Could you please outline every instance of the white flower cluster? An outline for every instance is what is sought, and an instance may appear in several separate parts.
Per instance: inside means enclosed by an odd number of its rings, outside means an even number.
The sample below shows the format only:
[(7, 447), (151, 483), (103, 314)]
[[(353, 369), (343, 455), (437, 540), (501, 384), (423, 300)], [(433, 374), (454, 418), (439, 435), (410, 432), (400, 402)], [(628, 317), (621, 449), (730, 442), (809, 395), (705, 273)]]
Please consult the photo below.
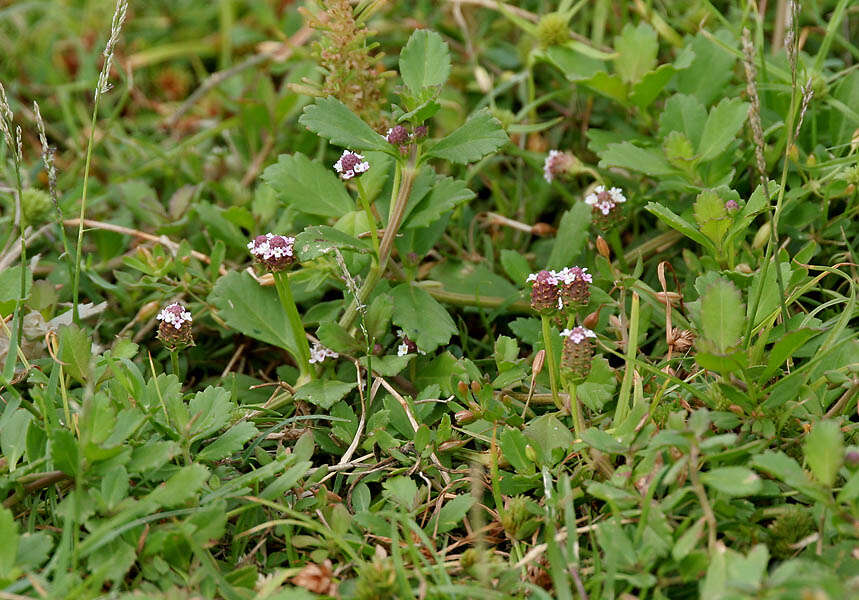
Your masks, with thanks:
[(341, 178), (345, 180), (351, 179), (357, 175), (365, 172), (369, 170), (370, 164), (365, 160), (363, 155), (345, 149), (341, 156), (333, 166), (336, 172), (339, 173)]
[(167, 306), (160, 311), (157, 316), (156, 319), (172, 325), (178, 330), (180, 329), (185, 322), (192, 322), (192, 314), (179, 303), (174, 303)]
[(626, 198), (620, 188), (615, 187), (608, 189), (601, 185), (596, 187), (593, 191), (585, 197), (584, 202), (598, 209), (604, 215), (608, 215), (614, 207), (618, 204), (626, 202)]
[(310, 356), (309, 363), (314, 364), (323, 362), (327, 358), (336, 358), (340, 357), (338, 353), (323, 346), (319, 343), (314, 343), (310, 350)]
[(576, 266), (572, 267), (568, 267), (556, 272), (552, 272), (555, 277), (565, 284), (571, 284), (578, 280), (584, 281), (588, 283), (592, 283), (593, 279), (591, 274), (587, 273), (588, 269)]
[[(570, 284), (578, 280), (582, 280), (588, 283), (592, 283), (593, 279), (591, 274), (587, 273), (588, 269), (576, 266), (572, 267), (566, 267), (558, 271), (551, 270), (547, 271), (548, 275), (539, 280), (552, 285), (558, 285), (559, 283)], [(532, 283), (538, 280), (539, 273), (533, 273), (528, 275), (526, 282)]]
[(563, 337), (569, 338), (574, 344), (579, 344), (588, 338), (597, 338), (596, 334), (591, 330), (582, 326), (578, 326), (572, 329), (565, 329), (559, 334)]
[(291, 236), (284, 236), (268, 233), (263, 236), (258, 236), (246, 245), (252, 255), (265, 260), (273, 258), (293, 257), (293, 251), (295, 238)]

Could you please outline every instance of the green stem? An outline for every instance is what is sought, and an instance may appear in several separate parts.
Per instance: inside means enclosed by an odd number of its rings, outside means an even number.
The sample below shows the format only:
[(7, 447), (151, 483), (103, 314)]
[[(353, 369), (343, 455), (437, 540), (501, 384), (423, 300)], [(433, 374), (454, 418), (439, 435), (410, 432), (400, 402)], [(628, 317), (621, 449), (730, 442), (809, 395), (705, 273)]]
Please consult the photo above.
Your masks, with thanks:
[(371, 204), (367, 196), (359, 176), (356, 180), (357, 189), (360, 201), (366, 214), (373, 246), (377, 261), (378, 262), (380, 254), (380, 249), (378, 237), (376, 219), (371, 207)]
[(635, 367), (634, 366), (638, 348), (638, 335), (640, 312), (640, 305), (639, 296), (636, 292), (632, 292), (630, 316), (628, 324), (627, 344), (626, 353), (626, 366), (614, 418), (614, 426), (616, 427), (625, 419), (629, 412), (630, 408), (630, 397), (632, 386)]
[(178, 378), (181, 380), (179, 369), (178, 354), (176, 348), (170, 350), (171, 362), (173, 373)]
[(81, 198), (81, 203), (78, 232), (75, 253), (74, 272), (72, 288), (73, 299), (72, 308), (73, 323), (79, 324), (80, 320), (78, 304), (82, 249), (87, 200), (88, 182), (94, 144), (94, 140), (101, 90), (97, 87), (94, 97), (94, 104), (87, 147), (83, 180)]
[(357, 296), (350, 304), (338, 323), (347, 330), (353, 323), (357, 315), (359, 305), (363, 305), (380, 279), (384, 272), (391, 254), (394, 240), (405, 212), (413, 183), (417, 173), (415, 166), (417, 160), (413, 160), (410, 164), (402, 168), (398, 163), (392, 190), (392, 200), (388, 220), (383, 237), (380, 244), (378, 263), (372, 267), (359, 291)]
[(299, 383), (303, 383), (313, 378), (313, 372), (309, 363), (310, 351), (304, 328), (291, 291), (287, 273), (282, 271), (273, 273), (279, 298), (286, 314), (293, 339), (298, 354), (295, 358), (299, 368)]
[(564, 411), (563, 403), (561, 402), (558, 390), (558, 367), (551, 338), (550, 322), (548, 315), (541, 315), (543, 341), (546, 354), (546, 361), (549, 367), (550, 384), (552, 393), (553, 401), (560, 411)]
[(566, 389), (568, 396), (570, 399), (570, 407), (572, 414), (574, 426), (574, 430), (576, 434), (577, 439), (583, 439), (583, 433), (585, 429), (582, 406), (581, 402), (577, 396), (577, 387), (576, 383), (566, 378)]

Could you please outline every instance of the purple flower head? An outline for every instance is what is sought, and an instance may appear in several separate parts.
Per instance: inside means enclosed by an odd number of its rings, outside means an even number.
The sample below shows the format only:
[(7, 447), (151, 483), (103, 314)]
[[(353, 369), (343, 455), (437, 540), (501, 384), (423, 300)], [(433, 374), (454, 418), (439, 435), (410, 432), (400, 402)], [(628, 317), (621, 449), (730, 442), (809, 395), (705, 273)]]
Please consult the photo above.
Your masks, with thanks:
[(410, 135), (407, 129), (402, 125), (396, 125), (389, 129), (386, 134), (386, 139), (390, 144), (397, 145), (401, 145), (406, 143), (410, 140)]
[(729, 212), (733, 212), (739, 209), (739, 204), (733, 199), (731, 199), (725, 202), (725, 209)]
[(161, 310), (155, 318), (160, 322), (157, 336), (165, 346), (171, 349), (192, 344), (192, 337), (191, 333), (192, 323), (192, 317), (190, 312), (182, 305), (178, 303), (172, 303)]
[(590, 372), (593, 353), (593, 345), (592, 338), (596, 338), (596, 334), (591, 330), (582, 326), (578, 326), (572, 329), (566, 329), (559, 334), (564, 338), (564, 343), (561, 361), (561, 368), (567, 376), (577, 381), (583, 381)]
[(343, 180), (348, 180), (367, 171), (370, 167), (369, 163), (365, 161), (363, 155), (348, 150), (344, 150), (343, 154), (333, 166), (335, 170)]
[(555, 274), (561, 285), (560, 296), (562, 301), (562, 305), (573, 310), (577, 308), (583, 307), (588, 304), (590, 297), (590, 285), (593, 280), (592, 276), (587, 272), (587, 268), (575, 266), (563, 269)]
[(565, 173), (571, 164), (570, 156), (565, 153), (558, 150), (551, 150), (545, 160), (543, 168), (544, 179), (550, 183), (557, 177)]
[(577, 281), (582, 281), (588, 283), (592, 283), (593, 279), (591, 275), (586, 271), (589, 269), (576, 266), (564, 268), (560, 271), (555, 273), (555, 276), (564, 284), (571, 284)]
[(415, 139), (419, 140), (427, 137), (428, 133), (428, 128), (424, 124), (419, 126), (415, 127), (413, 135)]
[(294, 249), (295, 238), (290, 236), (274, 235), (276, 234), (268, 233), (264, 235), (256, 236), (252, 241), (247, 244), (248, 249), (258, 262), (262, 264), (272, 272), (281, 271), (288, 268), (295, 262)]
[(554, 272), (542, 270), (537, 273), (529, 275), (526, 281), (532, 283), (531, 292), (531, 307), (536, 311), (542, 313), (549, 313), (562, 307), (562, 302), (559, 293), (558, 285), (559, 281)]

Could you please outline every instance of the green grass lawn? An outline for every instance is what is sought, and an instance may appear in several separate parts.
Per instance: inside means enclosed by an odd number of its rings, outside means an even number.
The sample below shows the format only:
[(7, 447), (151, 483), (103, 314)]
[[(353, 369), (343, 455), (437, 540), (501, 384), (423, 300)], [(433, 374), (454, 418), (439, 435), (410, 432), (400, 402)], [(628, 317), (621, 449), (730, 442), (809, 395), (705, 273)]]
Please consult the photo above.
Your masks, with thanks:
[(859, 6), (849, 0), (792, 1), (623, 0), (216, 1), (0, 0), (0, 600), (120, 598), (335, 599), (817, 599), (859, 598)]

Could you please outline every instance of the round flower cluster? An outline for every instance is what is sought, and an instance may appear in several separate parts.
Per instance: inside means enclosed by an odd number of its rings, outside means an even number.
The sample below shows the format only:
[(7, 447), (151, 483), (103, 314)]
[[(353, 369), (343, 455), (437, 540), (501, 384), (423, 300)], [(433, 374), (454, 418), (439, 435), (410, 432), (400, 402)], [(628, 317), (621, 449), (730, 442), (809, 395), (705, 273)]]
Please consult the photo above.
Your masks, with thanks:
[(572, 329), (565, 329), (560, 334), (564, 339), (564, 345), (561, 360), (561, 366), (567, 375), (575, 380), (580, 381), (585, 379), (590, 371), (593, 354), (593, 344), (591, 340), (597, 337), (593, 331), (582, 326), (578, 326)]
[(614, 187), (607, 190), (605, 186), (599, 185), (593, 191), (585, 197), (584, 202), (592, 207), (592, 215), (593, 221), (600, 229), (608, 229), (613, 225), (620, 221), (622, 216), (619, 205), (626, 202), (626, 198), (620, 188)]
[(566, 308), (574, 309), (585, 306), (590, 298), (590, 286), (593, 280), (592, 275), (587, 272), (587, 268), (575, 266), (565, 268), (559, 271), (544, 270), (529, 275), (526, 281), (532, 284), (531, 293), (531, 307), (538, 312), (545, 313)]
[(178, 303), (172, 303), (161, 310), (155, 318), (160, 321), (157, 336), (165, 346), (172, 350), (178, 347), (192, 344), (192, 315), (184, 306)]
[(576, 164), (576, 158), (570, 153), (557, 150), (551, 150), (546, 158), (544, 162), (543, 169), (544, 178), (549, 184), (558, 177), (571, 172)]
[(262, 264), (272, 272), (282, 271), (288, 268), (295, 262), (294, 247), (295, 238), (290, 236), (275, 235), (270, 233), (256, 237), (247, 244), (248, 249), (258, 262)]
[(314, 364), (322, 363), (327, 358), (338, 358), (340, 354), (323, 346), (323, 345), (315, 341), (310, 350), (310, 354), (309, 363)]
[(341, 156), (333, 166), (334, 170), (338, 173), (343, 180), (348, 180), (369, 170), (370, 164), (364, 160), (364, 156), (355, 152), (345, 149)]
[(397, 352), (397, 356), (405, 356), (409, 354), (416, 354), (425, 355), (425, 352), (421, 351), (415, 342), (409, 338), (403, 330), (399, 330), (396, 335), (402, 340), (398, 347)]

